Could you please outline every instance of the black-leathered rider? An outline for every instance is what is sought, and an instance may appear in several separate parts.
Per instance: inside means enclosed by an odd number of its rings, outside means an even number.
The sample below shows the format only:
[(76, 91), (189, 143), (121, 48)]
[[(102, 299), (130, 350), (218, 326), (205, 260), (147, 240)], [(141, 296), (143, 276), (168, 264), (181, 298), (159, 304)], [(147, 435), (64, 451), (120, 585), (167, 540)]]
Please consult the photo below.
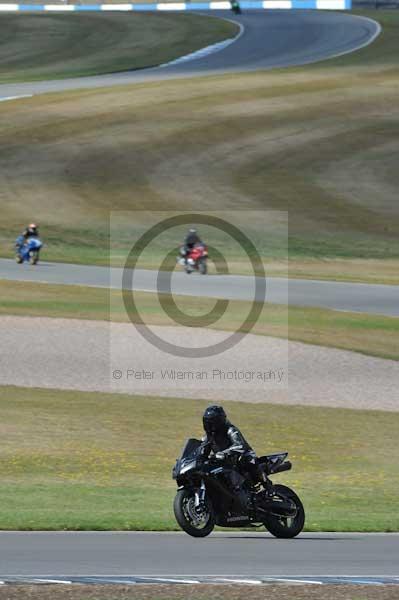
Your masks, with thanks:
[(181, 254), (184, 258), (186, 263), (187, 263), (188, 256), (190, 252), (194, 247), (195, 245), (203, 243), (196, 229), (191, 228), (186, 235), (185, 240), (184, 238), (184, 243), (181, 249)]
[(202, 241), (196, 229), (192, 228), (190, 228), (185, 238), (184, 243), (184, 249), (187, 254), (196, 244), (200, 244), (203, 242)]
[(203, 417), (203, 424), (205, 432), (205, 436), (202, 440), (203, 444), (203, 455), (206, 457), (212, 456), (219, 461), (229, 460), (237, 466), (238, 470), (245, 470), (249, 472), (253, 485), (263, 482), (264, 475), (262, 470), (257, 463), (255, 452), (253, 450), (237, 427), (228, 421), (225, 411), (221, 406), (211, 405), (205, 411)]

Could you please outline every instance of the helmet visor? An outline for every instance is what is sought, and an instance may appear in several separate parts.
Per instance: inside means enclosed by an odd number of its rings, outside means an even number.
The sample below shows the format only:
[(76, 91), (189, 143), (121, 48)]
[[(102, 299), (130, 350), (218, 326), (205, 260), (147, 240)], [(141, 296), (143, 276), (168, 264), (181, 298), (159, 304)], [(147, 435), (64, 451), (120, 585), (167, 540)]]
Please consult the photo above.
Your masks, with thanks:
[(224, 429), (226, 421), (225, 416), (221, 415), (217, 415), (213, 416), (208, 417), (204, 415), (203, 420), (204, 429), (207, 434), (213, 434)]

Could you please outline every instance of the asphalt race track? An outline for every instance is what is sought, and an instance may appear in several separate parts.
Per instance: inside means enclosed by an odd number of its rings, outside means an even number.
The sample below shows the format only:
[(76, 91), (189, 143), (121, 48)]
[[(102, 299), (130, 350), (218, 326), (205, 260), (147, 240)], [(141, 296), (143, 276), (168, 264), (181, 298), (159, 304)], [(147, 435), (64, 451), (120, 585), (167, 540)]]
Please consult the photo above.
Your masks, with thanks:
[(297, 578), (323, 582), (324, 577), (343, 579), (350, 578), (358, 583), (371, 583), (374, 578), (389, 578), (391, 583), (399, 583), (398, 563), (399, 547), (399, 534), (321, 533), (306, 533), (293, 540), (277, 540), (259, 529), (259, 532), (215, 533), (204, 539), (194, 539), (183, 533), (103, 532), (0, 532), (0, 577), (1, 581), (22, 578), (52, 579), (85, 578), (86, 582), (92, 582), (96, 576), (100, 582), (143, 579), (147, 581), (159, 578), (188, 582), (230, 579), (258, 583), (272, 579)]
[[(319, 281), (295, 279), (267, 278), (266, 287), (266, 301), (271, 303), (321, 307), (337, 310), (360, 312), (399, 317), (399, 286), (342, 282)], [(0, 259), (0, 279), (42, 282), (56, 284), (71, 284), (98, 287), (110, 287), (121, 290), (123, 269), (43, 262), (33, 268), (27, 264), (20, 265), (9, 259)], [(203, 277), (196, 274), (189, 276), (182, 272), (175, 272), (172, 276), (171, 287), (173, 294), (252, 301), (255, 297), (254, 277), (230, 275), (223, 276), (215, 275)], [(133, 290), (150, 292), (165, 291), (164, 283), (157, 284), (158, 271), (136, 270), (133, 277)]]
[[(251, 11), (233, 19), (244, 27), (243, 32), (237, 41), (220, 51), (195, 60), (157, 68), (90, 77), (38, 82), (0, 85), (0, 99), (4, 98), (82, 88), (90, 88), (126, 84), (165, 79), (257, 70), (305, 64), (318, 61), (355, 50), (373, 41), (380, 31), (380, 25), (373, 20), (348, 14), (317, 11), (275, 10), (271, 11)], [(230, 11), (209, 11), (208, 15), (228, 18), (232, 17)]]

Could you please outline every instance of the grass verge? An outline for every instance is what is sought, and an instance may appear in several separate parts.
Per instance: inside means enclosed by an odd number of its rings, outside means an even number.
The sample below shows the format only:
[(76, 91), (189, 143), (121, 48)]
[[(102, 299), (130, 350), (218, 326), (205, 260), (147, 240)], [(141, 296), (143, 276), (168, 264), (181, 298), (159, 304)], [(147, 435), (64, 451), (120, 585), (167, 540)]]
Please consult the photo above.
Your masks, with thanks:
[[(384, 358), (399, 360), (399, 319), (382, 316), (340, 312), (324, 309), (290, 306), (287, 319), (287, 307), (279, 305), (266, 304), (259, 319), (252, 330), (255, 334), (267, 335), (324, 346), (344, 349)], [(59, 317), (102, 320), (124, 321), (128, 320), (120, 292), (116, 290), (109, 291), (101, 288), (87, 288), (79, 286), (68, 286), (19, 282), (0, 281), (0, 314)], [(175, 325), (165, 313), (154, 294), (139, 292), (134, 294), (138, 309), (146, 323), (157, 325)], [(224, 330), (235, 330), (249, 312), (250, 303), (243, 301), (230, 301), (228, 309), (221, 319), (215, 324), (216, 328)], [(180, 309), (187, 314), (200, 315), (209, 311), (216, 304), (214, 299), (177, 296), (175, 299)]]
[[(175, 489), (171, 476), (171, 469), (186, 436), (200, 436), (202, 411), (207, 404), (203, 401), (151, 398), (147, 397), (4, 387), (0, 389), (1, 422), (0, 475), (0, 529), (141, 529), (156, 530), (177, 529), (171, 507)], [(233, 422), (237, 423), (259, 453), (288, 449), (294, 465), (293, 471), (276, 478), (294, 487), (303, 498), (307, 509), (307, 530), (380, 531), (397, 531), (399, 523), (396, 509), (399, 413), (304, 407), (225, 402), (225, 406)]]
[(211, 18), (182, 14), (177, 20), (175, 15), (167, 14), (113, 13), (66, 14), (0, 14), (0, 83), (16, 82), (96, 75), (159, 65), (214, 43), (233, 37), (239, 29), (232, 23)]

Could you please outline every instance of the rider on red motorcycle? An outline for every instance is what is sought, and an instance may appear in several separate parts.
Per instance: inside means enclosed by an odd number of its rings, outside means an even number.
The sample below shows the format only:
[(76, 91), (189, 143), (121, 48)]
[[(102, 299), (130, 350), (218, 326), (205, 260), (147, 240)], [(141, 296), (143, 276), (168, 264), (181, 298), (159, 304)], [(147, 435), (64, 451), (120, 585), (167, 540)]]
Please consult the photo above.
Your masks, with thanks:
[(206, 244), (202, 241), (197, 232), (196, 229), (192, 228), (188, 232), (185, 238), (184, 243), (180, 248), (178, 263), (185, 267), (186, 273), (191, 273), (198, 270), (200, 274), (207, 274), (207, 268), (208, 250)]
[(193, 228), (190, 228), (185, 238), (182, 253), (182, 255), (184, 251), (184, 257), (185, 255), (186, 257), (196, 244), (201, 244), (203, 243), (201, 239), (198, 234), (197, 230)]

